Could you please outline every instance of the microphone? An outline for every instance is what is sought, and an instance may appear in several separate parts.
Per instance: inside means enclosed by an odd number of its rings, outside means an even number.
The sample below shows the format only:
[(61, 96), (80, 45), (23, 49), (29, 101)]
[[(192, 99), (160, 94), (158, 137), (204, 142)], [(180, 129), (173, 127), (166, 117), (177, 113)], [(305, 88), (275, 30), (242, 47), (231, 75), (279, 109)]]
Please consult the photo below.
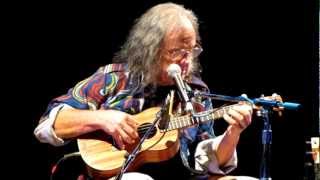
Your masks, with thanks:
[(187, 94), (186, 87), (182, 79), (181, 74), (181, 69), (179, 65), (175, 64), (170, 64), (168, 68), (167, 69), (168, 76), (174, 79), (176, 86), (177, 86), (180, 93), (182, 99), (185, 103), (185, 110), (188, 112), (193, 112), (193, 107), (191, 102)]
[(281, 102), (272, 100), (268, 100), (257, 98), (253, 100), (254, 103), (258, 105), (261, 105), (273, 107), (282, 107), (289, 110), (298, 110), (301, 106), (302, 105), (298, 103), (288, 102)]

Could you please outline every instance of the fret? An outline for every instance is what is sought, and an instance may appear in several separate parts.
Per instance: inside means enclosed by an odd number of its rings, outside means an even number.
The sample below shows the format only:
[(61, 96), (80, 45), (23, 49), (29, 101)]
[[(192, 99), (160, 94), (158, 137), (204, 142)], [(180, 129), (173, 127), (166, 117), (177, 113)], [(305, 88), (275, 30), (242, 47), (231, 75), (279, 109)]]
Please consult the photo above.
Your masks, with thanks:
[(178, 118), (177, 118), (176, 122), (178, 126), (179, 129), (181, 126), (181, 117), (180, 117)]
[(196, 123), (193, 118), (189, 117), (191, 118), (188, 119), (189, 123), (188, 125), (192, 125), (196, 124)]
[[(215, 113), (212, 113), (211, 116), (214, 121), (215, 118)], [(210, 120), (210, 117), (208, 115), (208, 120)]]
[(175, 129), (174, 122), (172, 120), (169, 124), (168, 129), (170, 130), (174, 130)]
[(222, 118), (223, 114), (227, 114), (227, 110), (228, 112), (227, 108), (223, 107), (222, 110), (222, 116), (221, 116)]
[(183, 118), (179, 117), (177, 123), (178, 121), (177, 125), (178, 123), (179, 128), (183, 127), (182, 123), (182, 119)]
[[(210, 116), (208, 114), (206, 117), (207, 122), (208, 121), (210, 120)], [(214, 114), (212, 114), (212, 119), (214, 119)]]
[(223, 116), (225, 113), (225, 108), (221, 108), (223, 109), (219, 110), (220, 112), (219, 113), (219, 117), (223, 117)]
[(182, 116), (180, 120), (181, 124), (181, 127), (185, 127), (184, 121), (185, 123), (185, 118)]
[(186, 118), (184, 116), (182, 119), (182, 126), (185, 127), (187, 126)]
[(193, 125), (192, 120), (193, 119), (189, 117), (187, 118), (186, 119), (186, 125), (188, 126)]
[(203, 120), (202, 116), (200, 116), (198, 117), (199, 121), (199, 122), (203, 122)]
[(184, 127), (183, 121), (183, 117), (182, 116), (179, 120), (180, 127), (178, 128)]
[(221, 110), (218, 110), (216, 114), (218, 119), (219, 118), (221, 117)]
[(179, 128), (180, 127), (179, 123), (180, 119), (180, 117), (178, 117), (175, 122), (177, 126), (176, 128)]
[(198, 125), (201, 121), (201, 120), (199, 116), (197, 117), (196, 117)]
[(194, 122), (192, 118), (188, 118), (188, 125), (190, 126), (194, 124)]
[(205, 122), (205, 120), (204, 116), (202, 116), (200, 117), (201, 121), (201, 122)]
[(212, 119), (216, 119), (220, 118), (220, 115), (218, 110), (214, 111), (213, 110), (212, 116), (211, 114)]
[(166, 131), (169, 131), (173, 129), (172, 126), (172, 125), (173, 124), (169, 123), (167, 128)]
[(174, 130), (173, 125), (173, 124), (175, 120), (175, 118), (171, 118), (169, 124), (168, 128), (169, 126), (171, 131), (173, 128)]
[(173, 121), (173, 129), (176, 129), (177, 127), (177, 121)]
[(176, 122), (176, 128), (180, 128), (181, 127), (180, 122), (180, 116)]
[(179, 128), (183, 127), (182, 123), (182, 119), (183, 118), (179, 117), (178, 122)]
[(198, 123), (198, 118), (196, 117), (191, 118), (194, 120), (194, 124), (198, 124), (199, 122)]
[(183, 121), (182, 125), (183, 123), (183, 127), (186, 127), (188, 123), (187, 124), (187, 119), (186, 118), (182, 118), (182, 123)]
[(184, 117), (182, 117), (184, 116), (180, 117), (180, 128), (183, 127), (184, 127)]
[(203, 116), (203, 122), (209, 121), (208, 120), (208, 115), (204, 115), (206, 116)]
[(229, 107), (225, 107), (226, 111), (225, 113), (226, 113), (232, 108), (228, 106)]
[(179, 123), (178, 125), (179, 121), (179, 117), (175, 119), (174, 124), (176, 125), (175, 128), (179, 128)]
[(206, 122), (206, 116), (204, 115), (205, 116), (201, 116), (201, 122)]
[(197, 116), (197, 122), (200, 123), (202, 122), (202, 118), (201, 117), (203, 116)]
[[(168, 127), (168, 128), (166, 129), (171, 130), (173, 129), (172, 125), (173, 124), (169, 122)], [(171, 119), (170, 118), (170, 120), (171, 120)]]
[(176, 129), (176, 124), (174, 120), (172, 124), (172, 129)]
[(205, 121), (209, 121), (210, 120), (210, 116), (208, 115), (205, 116)]
[(190, 115), (187, 119), (187, 123), (188, 121), (187, 126), (195, 125), (193, 124), (195, 124), (192, 117)]

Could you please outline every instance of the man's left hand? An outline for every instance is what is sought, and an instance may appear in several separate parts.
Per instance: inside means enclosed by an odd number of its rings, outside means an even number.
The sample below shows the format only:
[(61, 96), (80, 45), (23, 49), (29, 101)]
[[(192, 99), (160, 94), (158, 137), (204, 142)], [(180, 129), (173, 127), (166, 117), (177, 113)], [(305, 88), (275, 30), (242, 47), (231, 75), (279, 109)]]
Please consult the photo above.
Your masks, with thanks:
[(223, 115), (223, 118), (229, 123), (232, 128), (240, 133), (251, 124), (252, 114), (252, 107), (246, 104), (238, 104), (240, 105), (233, 106), (227, 113)]

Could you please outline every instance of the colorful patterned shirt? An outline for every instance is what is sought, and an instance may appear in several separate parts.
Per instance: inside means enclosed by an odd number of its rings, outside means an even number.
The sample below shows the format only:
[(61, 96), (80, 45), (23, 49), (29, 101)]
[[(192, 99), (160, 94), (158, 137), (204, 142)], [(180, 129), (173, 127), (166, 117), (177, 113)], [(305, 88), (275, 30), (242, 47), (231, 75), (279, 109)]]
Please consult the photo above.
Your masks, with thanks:
[[(126, 64), (110, 64), (100, 68), (90, 77), (80, 82), (73, 88), (69, 90), (67, 94), (53, 99), (49, 104), (47, 109), (42, 118), (43, 119), (47, 119), (52, 109), (62, 104), (67, 104), (73, 108), (94, 110), (101, 109), (113, 109), (125, 112), (131, 114), (136, 114), (150, 107), (162, 104), (171, 90), (175, 88), (174, 86), (151, 88), (149, 87), (141, 88), (140, 80), (134, 79), (131, 77)], [(180, 130), (181, 134), (180, 139), (180, 153), (184, 166), (194, 168), (194, 156), (195, 148), (197, 143), (206, 139), (215, 137), (213, 130), (213, 121), (208, 122)], [(208, 88), (203, 81), (193, 76), (192, 79), (186, 83), (189, 88), (208, 92)], [(211, 99), (193, 99), (193, 100), (201, 110), (207, 110), (212, 109)]]

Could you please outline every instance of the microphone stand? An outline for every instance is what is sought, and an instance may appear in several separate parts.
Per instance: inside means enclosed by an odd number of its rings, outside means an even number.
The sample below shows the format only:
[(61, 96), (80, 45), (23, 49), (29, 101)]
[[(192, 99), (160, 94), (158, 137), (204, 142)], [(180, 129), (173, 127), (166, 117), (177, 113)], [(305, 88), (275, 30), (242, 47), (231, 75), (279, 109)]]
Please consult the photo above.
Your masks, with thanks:
[(262, 108), (261, 110), (257, 111), (257, 115), (262, 117), (263, 121), (262, 140), (262, 144), (263, 148), (262, 153), (262, 157), (260, 167), (260, 180), (271, 180), (270, 168), (271, 166), (271, 154), (272, 134), (272, 130), (270, 121), (269, 116), (269, 108)]
[(272, 110), (273, 107), (281, 109), (285, 108), (291, 110), (297, 110), (301, 105), (297, 103), (286, 102), (282, 102), (275, 100), (268, 100), (261, 98), (257, 98), (252, 100), (250, 99), (245, 95), (240, 96), (236, 97), (221, 95), (207, 93), (198, 91), (199, 92), (194, 92), (190, 91), (192, 92), (187, 92), (192, 95), (190, 96), (200, 97), (204, 97), (213, 99), (218, 100), (233, 102), (237, 102), (244, 101), (250, 102), (252, 104), (257, 105), (262, 107), (258, 112), (257, 110), (257, 115), (262, 117), (264, 124), (262, 132), (262, 141), (263, 149), (262, 158), (260, 166), (260, 180), (271, 180), (270, 170), (271, 160), (271, 154), (272, 134), (272, 130), (270, 121), (269, 117), (270, 109)]
[(284, 109), (295, 110), (299, 109), (301, 105), (297, 103), (286, 102), (282, 102), (274, 100), (268, 100), (261, 98), (257, 98), (253, 100), (254, 104), (262, 107), (258, 112), (257, 110), (257, 115), (262, 117), (264, 125), (263, 126), (262, 137), (262, 141), (263, 149), (262, 158), (260, 166), (260, 180), (271, 180), (270, 168), (271, 162), (271, 152), (272, 136), (272, 132), (271, 123), (269, 118), (269, 114), (271, 113), (272, 108), (280, 109)]
[(121, 180), (121, 179), (123, 175), (127, 170), (130, 165), (133, 161), (140, 150), (142, 145), (144, 141), (151, 133), (154, 128), (155, 130), (155, 127), (158, 122), (161, 119), (162, 115), (162, 114), (164, 111), (162, 107), (161, 110), (156, 114), (156, 118), (146, 132), (142, 137), (139, 142), (131, 153), (127, 156), (126, 155), (126, 159), (122, 166), (122, 167), (115, 179), (116, 180)]

